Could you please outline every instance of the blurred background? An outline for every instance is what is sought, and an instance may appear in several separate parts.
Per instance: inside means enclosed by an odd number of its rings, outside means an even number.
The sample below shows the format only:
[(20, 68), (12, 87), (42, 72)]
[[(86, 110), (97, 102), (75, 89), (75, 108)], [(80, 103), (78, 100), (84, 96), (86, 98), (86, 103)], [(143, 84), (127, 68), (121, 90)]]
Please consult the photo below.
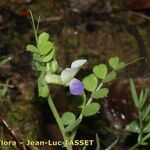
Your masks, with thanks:
[[(12, 60), (0, 69), (0, 86), (3, 87), (7, 79), (9, 79), (9, 84), (7, 94), (0, 99), (0, 117), (1, 133), (3, 133), (5, 139), (12, 139), (24, 141), (28, 139), (40, 140), (53, 139), (62, 139), (54, 119), (47, 105), (46, 101), (37, 97), (36, 76), (32, 66), (32, 56), (26, 52), (25, 48), (28, 43), (34, 43), (34, 35), (32, 31), (29, 9), (32, 11), (36, 22), (41, 14), (39, 33), (44, 31), (49, 33), (53, 42), (54, 42), (57, 50), (57, 58), (62, 68), (70, 65), (73, 60), (80, 58), (86, 58), (88, 63), (78, 76), (82, 79), (83, 75), (88, 75), (92, 70), (93, 65), (100, 63), (107, 63), (108, 57), (117, 56), (123, 61), (127, 63), (139, 58), (145, 58), (127, 67), (120, 72), (117, 80), (109, 85), (107, 85), (110, 89), (110, 94), (108, 98), (101, 101), (102, 108), (100, 113), (93, 117), (84, 120), (81, 126), (79, 135), (77, 133), (77, 139), (94, 139), (97, 132), (101, 140), (101, 146), (103, 150), (119, 136), (119, 141), (114, 148), (116, 150), (125, 150), (134, 143), (136, 139), (136, 135), (131, 135), (123, 130), (126, 124), (135, 119), (137, 115), (131, 99), (129, 87), (129, 78), (133, 78), (136, 82), (137, 88), (140, 89), (145, 87), (150, 88), (150, 68), (149, 64), (150, 50), (150, 0), (0, 0), (0, 60), (11, 56)], [(52, 91), (58, 109), (61, 115), (65, 110), (77, 112), (79, 111), (74, 105), (74, 98), (67, 94), (67, 91), (53, 87)], [(33, 147), (27, 149), (53, 150), (62, 148), (50, 147), (43, 146), (38, 148)], [(14, 150), (21, 150), (24, 148), (18, 145)], [(89, 147), (89, 150), (94, 150), (94, 147)], [(74, 149), (80, 150), (79, 147)], [(150, 149), (148, 147), (144, 149)]]

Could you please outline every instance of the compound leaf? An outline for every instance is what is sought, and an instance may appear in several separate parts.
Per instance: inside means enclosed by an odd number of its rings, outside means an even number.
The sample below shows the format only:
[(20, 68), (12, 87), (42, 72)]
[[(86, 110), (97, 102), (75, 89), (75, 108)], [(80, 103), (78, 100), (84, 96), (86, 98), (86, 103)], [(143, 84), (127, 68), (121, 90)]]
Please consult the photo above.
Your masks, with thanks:
[(116, 69), (119, 63), (119, 58), (117, 57), (113, 57), (109, 59), (109, 65), (114, 69)]
[(65, 112), (62, 116), (62, 118), (61, 118), (64, 125), (69, 125), (74, 123), (76, 119), (76, 117), (73, 113), (69, 112)]
[(84, 78), (83, 81), (84, 86), (87, 91), (93, 92), (96, 88), (98, 84), (98, 80), (96, 76), (94, 74), (90, 74), (90, 75)]
[(107, 97), (109, 90), (107, 88), (104, 88), (100, 89), (94, 92), (92, 96), (93, 96), (93, 98), (97, 99)]
[(94, 115), (95, 114), (99, 111), (100, 107), (99, 103), (94, 103), (96, 102), (92, 103), (84, 107), (82, 111), (83, 116), (87, 117), (90, 116)]
[(94, 75), (95, 74), (98, 78), (103, 79), (106, 77), (108, 70), (106, 65), (104, 64), (100, 64), (96, 66), (93, 68)]

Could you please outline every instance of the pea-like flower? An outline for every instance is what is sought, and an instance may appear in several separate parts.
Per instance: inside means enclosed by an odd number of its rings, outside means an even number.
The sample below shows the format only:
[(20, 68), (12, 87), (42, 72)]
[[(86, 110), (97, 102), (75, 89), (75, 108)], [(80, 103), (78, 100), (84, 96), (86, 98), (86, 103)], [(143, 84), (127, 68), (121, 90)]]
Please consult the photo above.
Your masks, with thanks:
[(79, 80), (75, 78), (74, 78), (70, 81), (69, 90), (70, 88), (70, 93), (74, 95), (81, 95), (84, 91), (84, 87), (83, 83)]
[(50, 83), (63, 85), (65, 86), (69, 86), (69, 87), (71, 94), (76, 95), (81, 95), (83, 93), (84, 89), (84, 87), (81, 81), (75, 78), (74, 78), (77, 73), (78, 73), (81, 68), (81, 67), (88, 61), (84, 59), (81, 59), (77, 60), (73, 62), (72, 61), (71, 68), (67, 68), (63, 70), (62, 71), (60, 75), (53, 74), (49, 73), (45, 76), (45, 79), (48, 84)]

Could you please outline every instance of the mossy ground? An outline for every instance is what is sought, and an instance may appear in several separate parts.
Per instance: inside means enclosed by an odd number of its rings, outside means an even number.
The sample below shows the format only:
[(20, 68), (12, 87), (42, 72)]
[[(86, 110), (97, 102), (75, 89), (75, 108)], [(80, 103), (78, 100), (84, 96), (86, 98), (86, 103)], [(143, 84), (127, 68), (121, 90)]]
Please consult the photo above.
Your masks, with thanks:
[[(0, 46), (2, 50), (1, 53), (3, 56), (10, 55), (13, 57), (12, 61), (0, 71), (0, 78), (2, 83), (8, 78), (10, 79), (10, 83), (15, 87), (8, 90), (8, 95), (1, 104), (1, 112), (6, 120), (20, 133), (22, 134), (24, 139), (33, 139), (38, 137), (40, 132), (40, 117), (43, 112), (39, 107), (38, 98), (36, 94), (36, 76), (32, 70), (31, 56), (24, 50), (27, 43), (34, 43), (32, 30), (28, 19), (29, 15), (26, 9), (31, 9), (36, 19), (40, 14), (42, 19), (40, 25), (40, 32), (45, 31), (50, 33), (52, 41), (54, 41), (57, 49), (57, 58), (62, 67), (69, 66), (72, 61), (81, 57), (88, 59), (88, 65), (83, 70), (81, 74), (85, 74), (92, 69), (92, 66), (98, 63), (107, 61), (110, 56), (118, 56), (122, 61), (129, 62), (141, 57), (139, 44), (136, 36), (129, 31), (124, 24), (114, 23), (116, 20), (120, 19), (132, 25), (136, 28), (140, 35), (144, 45), (147, 52), (147, 58), (150, 58), (150, 44), (149, 39), (150, 35), (149, 20), (126, 11), (126, 12), (111, 13), (107, 15), (113, 16), (114, 20), (93, 20), (79, 23), (74, 23), (74, 19), (76, 16), (80, 16), (81, 10), (76, 14), (68, 2), (51, 2), (47, 0), (40, 1), (36, 1), (31, 3), (23, 3), (19, 4), (14, 1), (6, 2), (1, 2), (0, 7), (6, 9), (5, 13), (1, 10), (0, 17), (1, 15), (1, 27), (0, 32), (1, 36), (0, 38), (1, 44)], [(140, 71), (140, 62), (136, 63), (120, 72), (120, 83), (123, 78), (128, 79), (131, 75), (134, 77), (149, 77), (149, 68), (145, 65), (141, 66), (145, 70), (142, 74), (138, 74)], [(58, 98), (59, 107), (65, 104)], [(45, 106), (45, 103), (41, 102), (41, 106)], [(101, 10), (103, 5), (99, 5)], [(58, 94), (57, 98), (62, 94)], [(25, 20), (26, 24), (23, 24)], [(55, 92), (54, 95), (57, 95)], [(45, 108), (43, 108), (44, 112)]]

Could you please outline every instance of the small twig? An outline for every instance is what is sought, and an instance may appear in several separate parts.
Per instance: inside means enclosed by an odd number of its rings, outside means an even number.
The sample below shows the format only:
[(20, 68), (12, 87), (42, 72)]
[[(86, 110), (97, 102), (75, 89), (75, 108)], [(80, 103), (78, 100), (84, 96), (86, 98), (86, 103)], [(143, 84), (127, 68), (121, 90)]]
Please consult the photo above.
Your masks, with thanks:
[[(1, 88), (2, 87), (5, 87), (7, 85), (3, 83), (0, 83)], [(10, 88), (14, 88), (14, 86), (9, 84), (8, 87)]]
[(134, 15), (141, 17), (147, 20), (150, 20), (150, 17), (144, 14), (136, 12), (130, 11), (128, 11)]
[[(5, 127), (13, 137), (18, 143), (19, 143), (23, 141), (16, 131), (13, 129), (12, 128), (3, 118), (4, 117), (0, 116), (0, 124), (4, 126), (2, 127)], [(22, 144), (22, 148), (23, 150), (27, 150), (25, 144)]]
[(52, 17), (49, 17), (41, 20), (40, 22), (45, 22), (54, 21), (58, 21), (62, 20), (63, 17), (61, 16), (56, 16)]

